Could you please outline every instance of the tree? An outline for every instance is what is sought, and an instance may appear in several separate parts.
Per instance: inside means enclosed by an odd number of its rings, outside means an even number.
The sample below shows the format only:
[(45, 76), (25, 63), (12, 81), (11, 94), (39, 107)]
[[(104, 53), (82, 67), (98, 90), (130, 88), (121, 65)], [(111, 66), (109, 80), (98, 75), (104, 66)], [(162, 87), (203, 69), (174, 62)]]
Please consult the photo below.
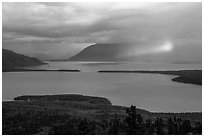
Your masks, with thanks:
[(143, 134), (144, 131), (143, 126), (143, 119), (141, 115), (136, 112), (136, 108), (135, 106), (131, 106), (130, 109), (127, 109), (126, 112), (128, 115), (125, 119), (125, 123), (127, 124), (126, 127), (126, 133), (131, 135), (142, 134)]
[(167, 129), (168, 127), (168, 134), (170, 135), (174, 135), (175, 133), (175, 129), (174, 125), (175, 127), (174, 122), (171, 117), (168, 119)]
[(142, 118), (141, 114), (137, 114), (136, 116), (137, 122), (137, 126), (138, 130), (137, 128), (137, 132), (139, 135), (143, 135), (145, 132), (145, 127), (143, 122), (143, 118)]
[(191, 132), (192, 129), (191, 124), (189, 120), (184, 120), (182, 124), (182, 132), (183, 134), (187, 134)]
[(163, 135), (164, 133), (163, 129), (164, 125), (163, 120), (162, 118), (157, 118), (155, 121), (155, 126), (156, 134), (159, 135)]
[(78, 130), (79, 134), (84, 135), (90, 134), (90, 130), (88, 121), (85, 117), (85, 119), (83, 119), (80, 123), (78, 127)]
[(177, 130), (179, 135), (183, 134), (182, 133), (182, 119), (181, 118), (177, 118), (176, 124), (177, 122)]
[(145, 123), (145, 128), (146, 134), (150, 135), (154, 134), (154, 128), (155, 128), (153, 123), (151, 119), (147, 119)]
[(114, 118), (110, 123), (110, 128), (108, 132), (108, 134), (113, 135), (118, 135), (120, 130), (121, 125), (120, 120), (117, 115), (116, 113), (114, 117)]
[(198, 121), (195, 125), (195, 127), (193, 129), (193, 133), (196, 134), (201, 135), (202, 133), (202, 124), (199, 122)]

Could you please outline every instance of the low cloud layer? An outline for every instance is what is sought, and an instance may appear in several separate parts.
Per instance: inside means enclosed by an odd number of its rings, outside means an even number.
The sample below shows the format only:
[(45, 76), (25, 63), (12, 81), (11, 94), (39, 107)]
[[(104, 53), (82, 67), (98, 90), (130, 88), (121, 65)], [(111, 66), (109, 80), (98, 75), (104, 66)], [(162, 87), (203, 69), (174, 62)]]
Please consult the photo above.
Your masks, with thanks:
[[(143, 51), (148, 50), (148, 53), (151, 54), (151, 47), (153, 52), (163, 45), (157, 45), (157, 43), (165, 43), (169, 42), (174, 46), (170, 53), (165, 53), (165, 60), (168, 61), (192, 61), (201, 62), (202, 58), (202, 3), (3, 3), (3, 20), (2, 24), (3, 36), (2, 40), (4, 48), (10, 49), (22, 53), (44, 59), (51, 59), (68, 58), (93, 43), (131, 43), (139, 51)], [(162, 56), (162, 52), (157, 58), (156, 59)]]

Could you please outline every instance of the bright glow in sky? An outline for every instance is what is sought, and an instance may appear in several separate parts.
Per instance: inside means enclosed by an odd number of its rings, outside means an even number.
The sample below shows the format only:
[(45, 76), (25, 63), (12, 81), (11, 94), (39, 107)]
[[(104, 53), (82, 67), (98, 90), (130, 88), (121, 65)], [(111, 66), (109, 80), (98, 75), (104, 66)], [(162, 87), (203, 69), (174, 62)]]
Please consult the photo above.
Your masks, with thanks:
[(129, 51), (129, 55), (132, 56), (144, 55), (149, 54), (154, 54), (166, 52), (171, 52), (173, 49), (173, 44), (170, 42), (168, 41), (163, 44), (161, 45), (149, 45), (144, 47), (146, 48), (139, 48), (141, 49), (136, 48), (134, 49), (134, 53), (132, 49)]
[(169, 52), (173, 50), (173, 44), (170, 42), (166, 42), (161, 48), (160, 50), (161, 52), (164, 51)]
[[(9, 2), (3, 2), (2, 7), (2, 47), (25, 55), (37, 57), (41, 59), (62, 59), (71, 57), (92, 43), (133, 43), (134, 47), (132, 52), (130, 48), (129, 52), (136, 56), (143, 55), (153, 56), (157, 56), (157, 53), (166, 53), (161, 56), (158, 54), (157, 58), (172, 62), (176, 61), (193, 62), (202, 62), (202, 2), (168, 2), (140, 3), (136, 2), (130, 3), (73, 3), (67, 2), (68, 3), (53, 2), (37, 3), (31, 2), (27, 3), (23, 2), (19, 3)], [(118, 53), (122, 55), (126, 53)]]

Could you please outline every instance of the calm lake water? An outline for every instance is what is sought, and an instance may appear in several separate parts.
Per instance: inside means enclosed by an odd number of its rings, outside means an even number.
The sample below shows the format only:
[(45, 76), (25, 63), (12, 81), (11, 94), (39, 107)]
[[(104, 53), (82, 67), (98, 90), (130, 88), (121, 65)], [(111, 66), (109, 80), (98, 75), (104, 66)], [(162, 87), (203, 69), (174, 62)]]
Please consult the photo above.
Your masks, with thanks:
[(71, 62), (49, 62), (49, 65), (35, 67), (35, 69), (79, 69), (83, 72), (78, 73), (68, 72), (11, 72), (2, 74), (2, 92), (3, 100), (11, 100), (18, 95), (35, 94), (51, 94), (74, 93), (86, 95), (99, 96), (106, 97), (115, 105), (129, 106), (133, 104), (139, 108), (143, 108), (150, 111), (169, 112), (179, 112), (202, 111), (202, 86), (181, 83), (170, 81), (174, 76), (158, 74), (131, 74), (97, 73), (98, 70), (168, 70), (191, 69), (202, 69), (202, 64), (170, 64), (130, 63), (99, 62), (85, 62), (81, 63)]

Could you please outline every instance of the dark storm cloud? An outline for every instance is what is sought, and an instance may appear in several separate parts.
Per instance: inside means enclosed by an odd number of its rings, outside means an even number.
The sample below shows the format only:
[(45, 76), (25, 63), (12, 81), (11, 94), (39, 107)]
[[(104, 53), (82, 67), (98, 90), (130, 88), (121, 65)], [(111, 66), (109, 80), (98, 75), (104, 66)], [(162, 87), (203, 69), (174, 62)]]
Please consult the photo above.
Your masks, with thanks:
[[(91, 43), (106, 43), (110, 42), (113, 43), (131, 43), (142, 50), (145, 49), (147, 44), (139, 44), (142, 43), (155, 43), (169, 41), (175, 46), (182, 46), (188, 48), (189, 52), (192, 49), (200, 50), (201, 44), (201, 38), (202, 30), (201, 32), (202, 23), (201, 19), (202, 13), (201, 3), (48, 3), (3, 3), (3, 28), (2, 26), (3, 34), (3, 48), (9, 47), (11, 49), (36, 56), (40, 54), (46, 53), (42, 58), (52, 58), (52, 55), (57, 58), (67, 55), (68, 57), (74, 54), (84, 47), (88, 46)], [(54, 52), (57, 48), (60, 52)], [(192, 46), (186, 46), (190, 44)]]

